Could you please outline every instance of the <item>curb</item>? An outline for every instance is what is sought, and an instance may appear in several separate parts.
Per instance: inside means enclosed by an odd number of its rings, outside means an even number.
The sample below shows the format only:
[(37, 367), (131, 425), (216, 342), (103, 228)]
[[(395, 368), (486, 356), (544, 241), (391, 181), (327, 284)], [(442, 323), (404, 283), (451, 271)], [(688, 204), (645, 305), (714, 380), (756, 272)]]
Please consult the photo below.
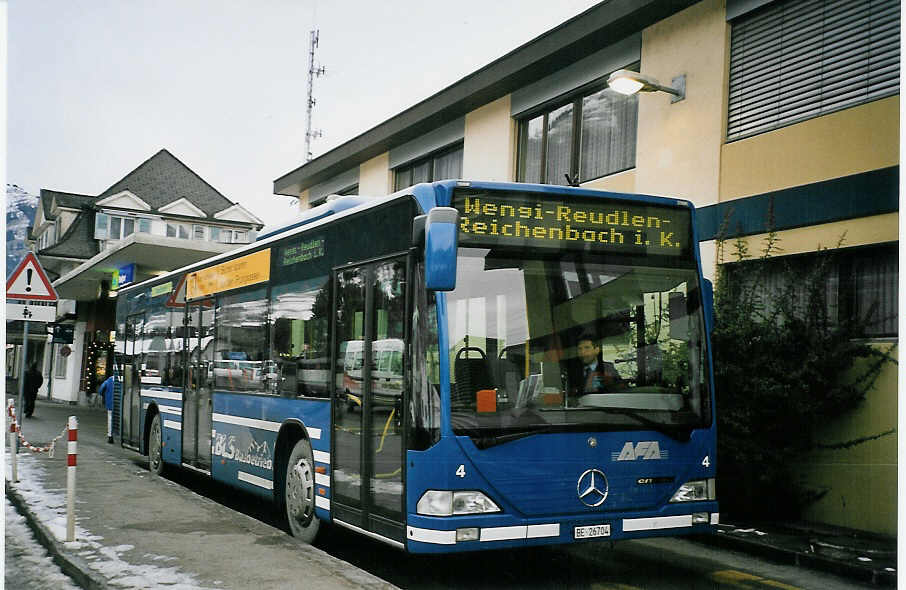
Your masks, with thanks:
[(76, 556), (68, 554), (63, 543), (57, 541), (53, 533), (42, 524), (32, 512), (23, 497), (12, 486), (9, 480), (5, 480), (5, 493), (19, 514), (24, 517), (28, 526), (33, 532), (37, 540), (50, 554), (54, 563), (59, 566), (66, 575), (73, 579), (75, 583), (87, 590), (109, 590), (106, 580), (97, 576), (91, 569), (86, 561)]
[(880, 586), (897, 587), (897, 573), (876, 569), (872, 567), (848, 563), (809, 553), (782, 548), (752, 540), (730, 536), (724, 533), (717, 533), (712, 535), (699, 535), (689, 536), (690, 540), (704, 544), (751, 554), (780, 563), (805, 567), (816, 570), (830, 573)]

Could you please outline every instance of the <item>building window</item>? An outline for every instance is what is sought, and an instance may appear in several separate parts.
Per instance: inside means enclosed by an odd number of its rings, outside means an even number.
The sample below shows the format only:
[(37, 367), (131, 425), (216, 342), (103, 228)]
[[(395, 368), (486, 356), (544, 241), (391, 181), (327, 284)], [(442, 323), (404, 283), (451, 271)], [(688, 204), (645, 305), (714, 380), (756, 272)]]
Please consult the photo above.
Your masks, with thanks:
[(564, 103), (560, 102), (519, 121), (519, 137), (517, 179), (522, 182), (568, 185), (567, 177), (584, 182), (634, 167), (635, 163), (638, 108), (637, 96), (625, 96), (606, 87), (577, 94)]
[(248, 231), (244, 230), (237, 230), (214, 226), (216, 227), (210, 227), (210, 241), (227, 244), (231, 243), (240, 244), (248, 243)]
[(895, 244), (817, 252), (803, 255), (739, 263), (729, 266), (727, 278), (732, 281), (739, 280), (749, 283), (755, 282), (765, 290), (765, 301), (771, 303), (770, 294), (783, 294), (791, 299), (788, 303), (795, 305), (807, 303), (803, 278), (821, 267), (826, 275), (826, 287), (822, 295), (826, 305), (827, 320), (832, 324), (851, 319), (858, 321), (864, 328), (866, 337), (892, 337), (898, 335), (898, 266), (897, 249)]
[(55, 365), (54, 378), (65, 378), (67, 374), (68, 360), (68, 356), (61, 355), (63, 344), (54, 344), (56, 349), (54, 352)]
[(732, 22), (727, 139), (738, 139), (899, 93), (899, 0), (864, 0), (845, 2), (822, 0), (807, 2), (786, 0), (774, 3), (739, 17)]
[(193, 225), (193, 238), (197, 240), (205, 240), (205, 226), (195, 224), (197, 225)]
[(147, 218), (137, 218), (138, 226), (138, 232), (143, 233), (151, 233), (151, 219)]
[[(134, 233), (135, 227), (135, 218), (126, 216), (119, 216), (102, 213), (97, 213), (95, 223), (95, 239), (104, 240), (118, 240), (123, 239)], [(143, 221), (147, 222), (147, 231), (150, 232), (150, 220), (140, 218), (139, 223)]]
[(50, 224), (40, 236), (37, 241), (37, 246), (38, 250), (46, 248), (54, 244), (56, 236), (55, 231), (56, 227), (55, 224)]
[(394, 169), (394, 190), (400, 190), (421, 182), (431, 182), (437, 180), (462, 178), (463, 146), (459, 144), (452, 147)]
[(167, 222), (166, 227), (166, 237), (177, 237), (181, 239), (189, 239), (190, 233), (189, 226), (186, 224)]

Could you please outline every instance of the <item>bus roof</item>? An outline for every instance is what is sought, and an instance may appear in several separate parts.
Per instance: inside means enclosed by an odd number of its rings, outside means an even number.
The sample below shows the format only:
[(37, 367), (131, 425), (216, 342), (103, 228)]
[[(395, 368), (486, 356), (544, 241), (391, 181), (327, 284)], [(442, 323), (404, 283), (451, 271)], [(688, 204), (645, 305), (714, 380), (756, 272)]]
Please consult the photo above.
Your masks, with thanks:
[(304, 212), (286, 224), (266, 233), (250, 244), (194, 263), (124, 288), (120, 292), (125, 293), (157, 281), (161, 281), (217, 261), (257, 249), (280, 239), (310, 230), (346, 216), (385, 204), (399, 199), (414, 198), (423, 213), (439, 206), (450, 206), (454, 189), (463, 188), (497, 191), (515, 191), (533, 193), (571, 195), (579, 197), (603, 197), (694, 209), (694, 205), (689, 200), (659, 196), (613, 192), (581, 187), (541, 184), (451, 179), (413, 185), (383, 197), (370, 197), (358, 195), (341, 196)]

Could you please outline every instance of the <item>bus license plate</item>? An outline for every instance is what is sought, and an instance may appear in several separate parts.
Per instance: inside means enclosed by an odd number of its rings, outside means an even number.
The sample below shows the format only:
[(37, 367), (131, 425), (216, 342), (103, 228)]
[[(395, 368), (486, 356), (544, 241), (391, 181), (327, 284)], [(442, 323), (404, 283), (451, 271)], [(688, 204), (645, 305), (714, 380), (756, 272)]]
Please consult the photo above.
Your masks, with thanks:
[(600, 525), (580, 526), (574, 527), (574, 539), (585, 539), (599, 537), (606, 537), (610, 536), (610, 524), (602, 524)]

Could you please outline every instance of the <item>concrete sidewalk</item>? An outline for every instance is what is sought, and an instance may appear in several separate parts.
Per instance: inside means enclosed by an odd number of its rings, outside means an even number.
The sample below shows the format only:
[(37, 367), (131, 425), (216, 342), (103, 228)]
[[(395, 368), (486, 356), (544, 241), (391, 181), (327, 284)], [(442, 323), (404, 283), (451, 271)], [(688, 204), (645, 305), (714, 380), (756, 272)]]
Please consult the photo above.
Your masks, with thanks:
[(33, 418), (24, 420), (21, 429), (27, 442), (42, 447), (62, 432), (70, 415), (78, 417), (79, 427), (76, 508), (77, 520), (77, 540), (65, 544), (66, 436), (59, 439), (53, 458), (20, 448), (20, 483), (11, 483), (8, 453), (6, 470), (6, 494), (64, 570), (85, 588), (148, 587), (142, 580), (153, 579), (163, 587), (196, 588), (287, 588), (312, 587), (341, 590), (356, 588), (396, 588), (386, 582), (312, 547), (298, 542), (283, 531), (221, 505), (163, 478), (151, 477), (141, 456), (106, 442), (106, 412), (97, 409), (38, 401)]

